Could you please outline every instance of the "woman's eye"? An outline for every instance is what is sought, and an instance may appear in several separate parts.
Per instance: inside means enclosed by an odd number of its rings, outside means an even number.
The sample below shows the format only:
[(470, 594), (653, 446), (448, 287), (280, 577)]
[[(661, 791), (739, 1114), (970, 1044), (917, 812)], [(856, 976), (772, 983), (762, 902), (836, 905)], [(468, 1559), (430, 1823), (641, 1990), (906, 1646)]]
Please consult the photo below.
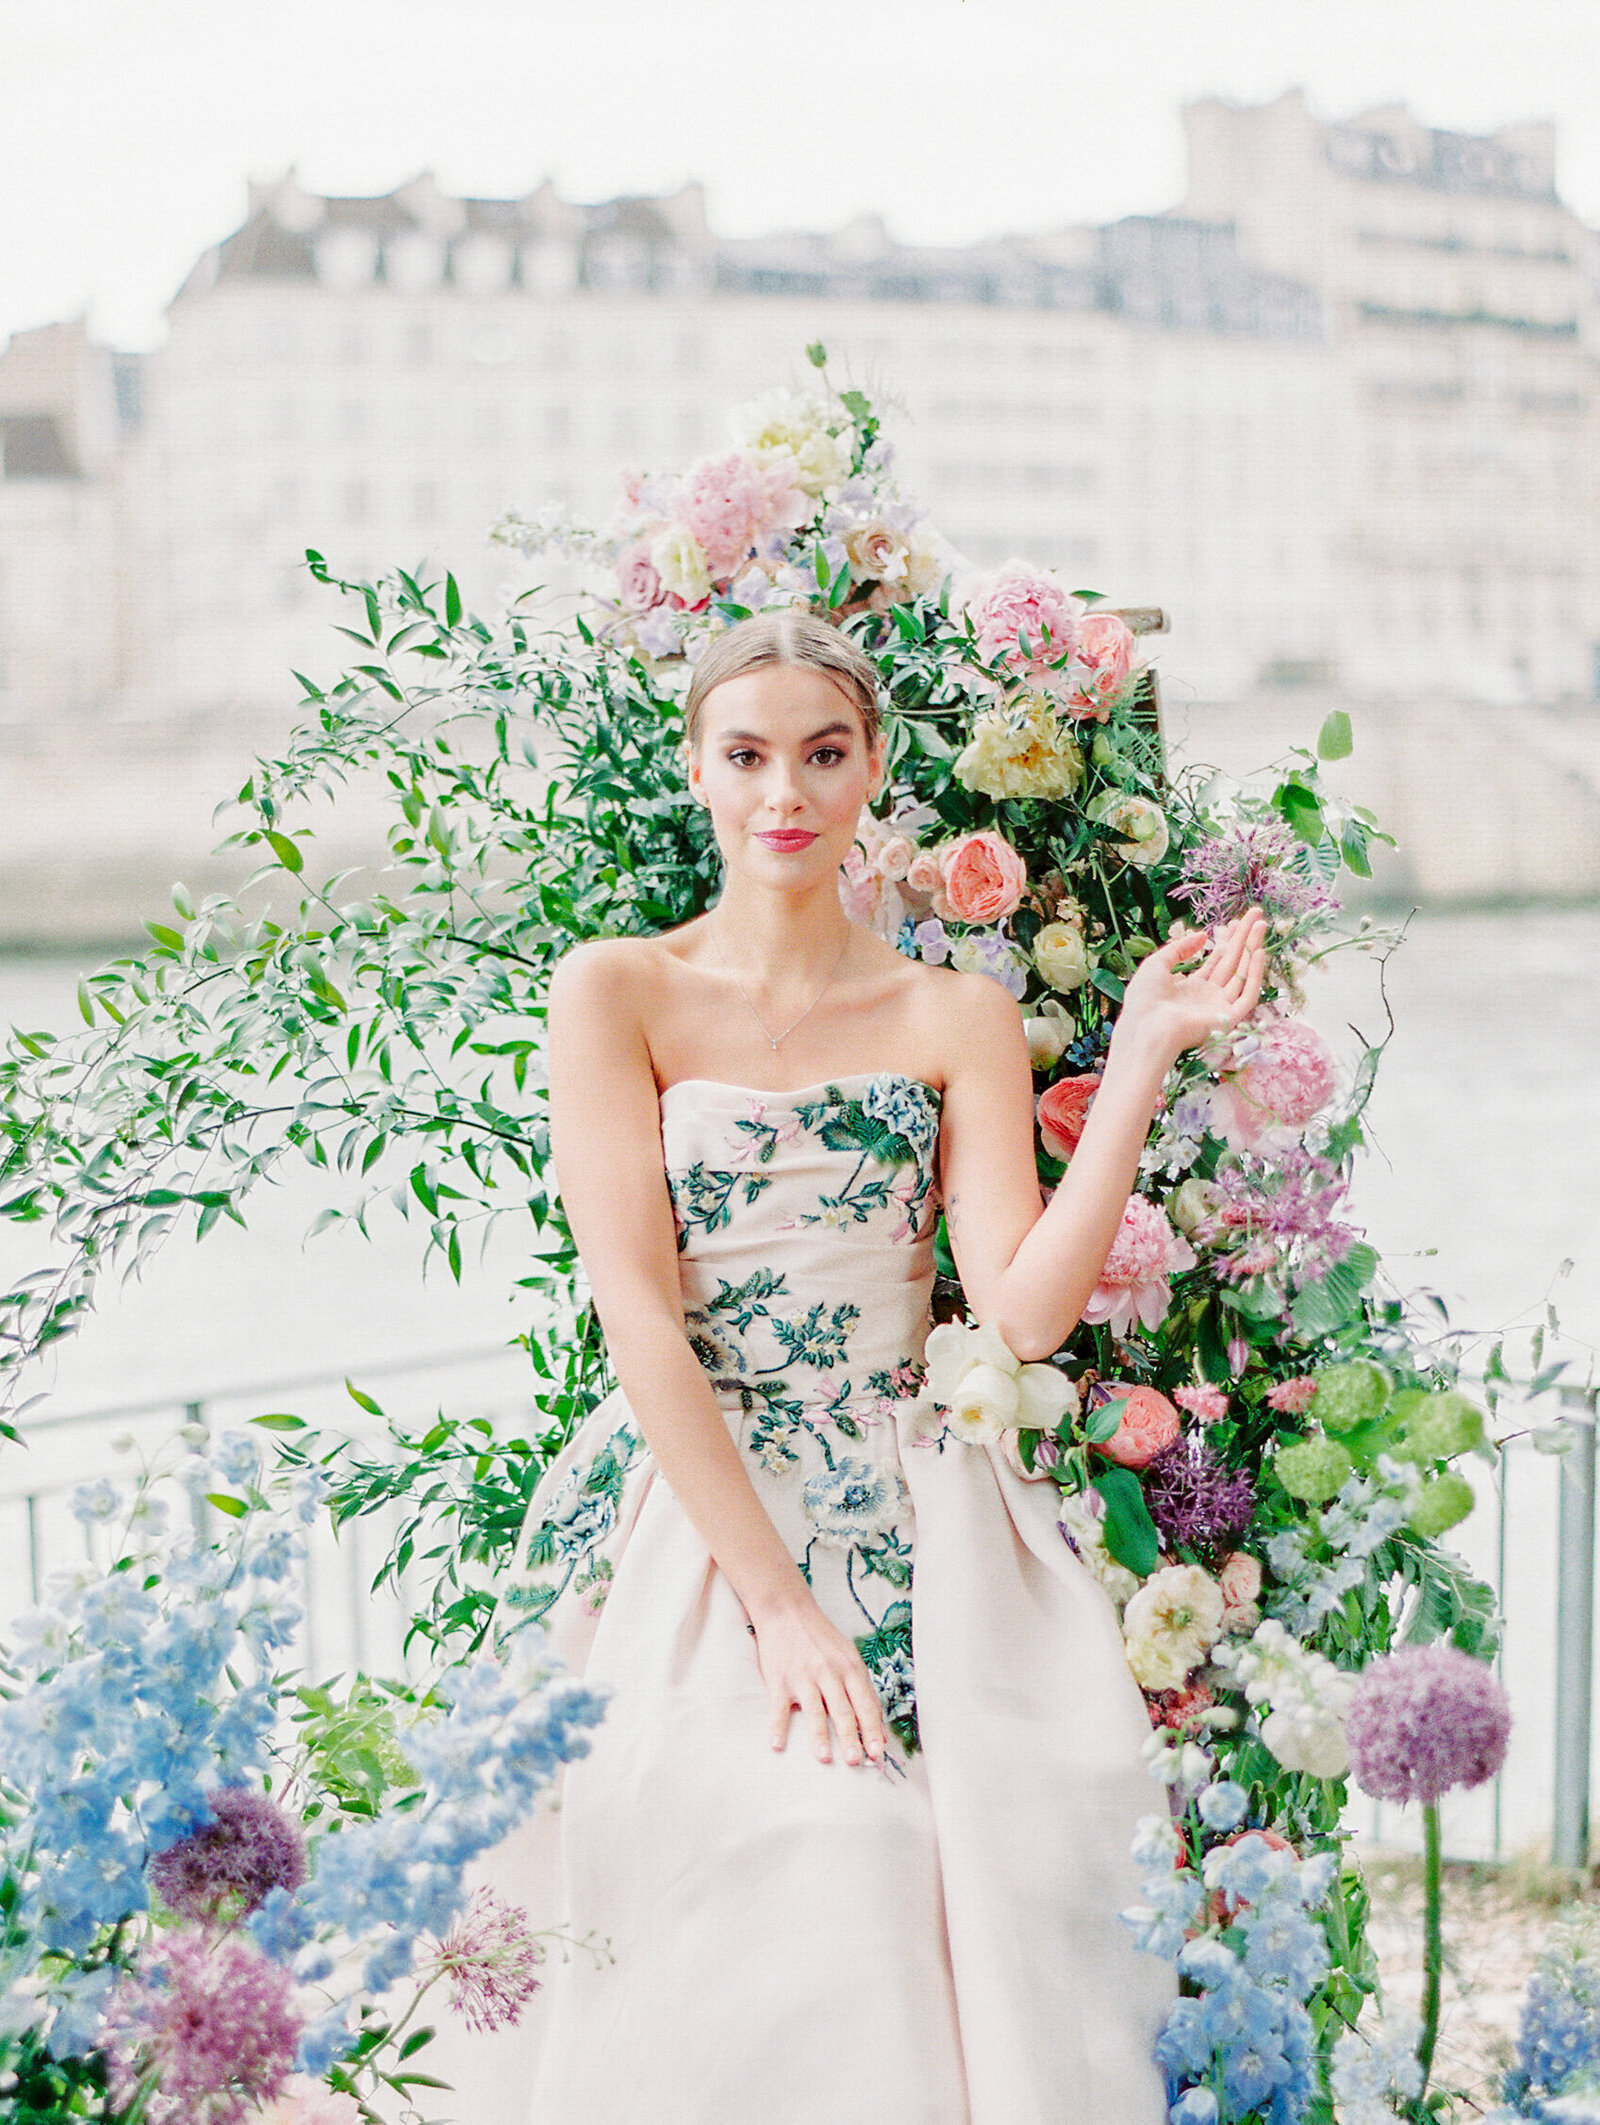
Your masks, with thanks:
[(830, 766), (845, 757), (842, 749), (835, 747), (824, 747), (819, 749), (812, 756), (812, 763)]
[(726, 756), (730, 762), (736, 766), (742, 766), (758, 760), (759, 756), (750, 748), (738, 748), (733, 750)]

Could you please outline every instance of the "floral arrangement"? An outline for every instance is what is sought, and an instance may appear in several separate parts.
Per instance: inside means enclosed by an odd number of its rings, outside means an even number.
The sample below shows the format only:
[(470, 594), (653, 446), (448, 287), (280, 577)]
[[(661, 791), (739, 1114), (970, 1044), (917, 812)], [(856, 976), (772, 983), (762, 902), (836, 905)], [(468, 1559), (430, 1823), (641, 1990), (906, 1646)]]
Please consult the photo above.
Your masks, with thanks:
[[(524, 1915), (481, 1890), (465, 1914), (464, 1868), (527, 1812), (603, 1710), (598, 1692), (559, 1673), (528, 1633), (504, 1666), (486, 1655), (446, 1671), (429, 1690), (294, 1691), (281, 1666), (302, 1616), (288, 1590), (326, 1486), (317, 1470), (269, 1478), (255, 1437), (240, 1431), (184, 1458), (172, 1480), (227, 1518), (222, 1539), (171, 1538), (159, 1466), (125, 1495), (106, 1479), (79, 1488), (73, 1510), (114, 1549), (109, 1566), (60, 1574), (50, 1604), (16, 1619), (0, 1725), (1, 2057), (16, 2117), (114, 2116), (128, 2125), (237, 2125), (269, 2114), (283, 2125), (354, 2125), (380, 2086), (402, 2096), (430, 2083), (415, 2062), (428, 2032), (404, 2033), (426, 1991), (447, 1978), (460, 2011), (481, 2027), (516, 2018), (547, 1949)], [(384, 1997), (409, 1976), (415, 1992), (404, 2012), (387, 2013)]]
[[(965, 1311), (944, 1235), (926, 1380), (901, 1383), (954, 1440), (996, 1443), (1022, 1475), (1057, 1490), (1062, 1536), (1116, 1605), (1170, 1805), (1141, 1844), (1153, 1887), (1130, 1922), (1183, 1979), (1162, 2055), (1182, 2125), (1325, 2119), (1336, 2074), (1422, 2116), (1432, 2041), (1362, 2017), (1376, 1988), (1359, 1877), (1340, 1852), (1348, 1775), (1373, 1762), (1366, 1737), (1431, 1692), (1454, 1702), (1461, 1670), (1419, 1671), (1386, 1698), (1384, 1658), (1432, 1643), (1487, 1677), (1493, 1600), (1437, 1542), (1473, 1505), (1461, 1460), (1494, 1452), (1444, 1343), (1420, 1335), (1347, 1209), (1378, 1048), (1345, 1068), (1301, 1014), (1319, 959), (1373, 939), (1339, 912), (1338, 875), (1366, 876), (1373, 817), (1335, 802), (1320, 769), (1352, 748), (1342, 712), (1279, 770), (1240, 788), (1167, 759), (1143, 621), (1031, 564), (968, 570), (897, 486), (892, 449), (866, 396), (830, 388), (820, 347), (809, 383), (740, 414), (732, 448), (676, 476), (629, 478), (608, 532), (508, 519), (498, 535), (526, 556), (565, 550), (587, 582), (574, 620), (531, 594), (491, 620), (465, 613), (454, 582), (349, 584), (363, 658), (334, 689), (308, 691), (305, 728), (242, 792), (239, 834), (279, 889), (299, 880), (299, 913), (265, 918), (221, 897), (152, 927), (153, 949), (85, 982), (85, 1036), (19, 1035), (5, 1066), (7, 1213), (48, 1226), (62, 1252), (4, 1301), (9, 1349), (20, 1358), (69, 1330), (106, 1266), (134, 1261), (185, 1218), (203, 1235), (285, 1157), (304, 1155), (347, 1187), (325, 1218), (366, 1220), (386, 1202), (423, 1224), (430, 1251), (459, 1276), (467, 1241), (507, 1215), (526, 1221), (535, 1429), (508, 1439), (450, 1418), (378, 1450), (287, 1440), (290, 1464), (325, 1469), (338, 1517), (403, 1505), (391, 1570), (431, 1553), (436, 1577), (414, 1629), (456, 1659), (480, 1643), (538, 1469), (610, 1383), (548, 1170), (539, 1042), (549, 970), (575, 939), (683, 922), (715, 893), (715, 849), (681, 779), (682, 694), (704, 643), (747, 613), (800, 602), (829, 614), (878, 664), (886, 707), (887, 783), (840, 876), (845, 909), (912, 957), (987, 974), (1017, 999), (1034, 1067), (1040, 1183), (1053, 1188), (1075, 1154), (1126, 981), (1178, 920), (1209, 928), (1254, 905), (1269, 917), (1268, 987), (1249, 1024), (1173, 1071), (1106, 1266), (1079, 1328), (1048, 1364), (1022, 1364)], [(389, 871), (365, 897), (309, 883), (304, 798), (370, 772), (394, 795)], [(1485, 1775), (1496, 1719), (1485, 1712), (1445, 1782)], [(1419, 1758), (1410, 1791), (1432, 1810), (1438, 1780)]]

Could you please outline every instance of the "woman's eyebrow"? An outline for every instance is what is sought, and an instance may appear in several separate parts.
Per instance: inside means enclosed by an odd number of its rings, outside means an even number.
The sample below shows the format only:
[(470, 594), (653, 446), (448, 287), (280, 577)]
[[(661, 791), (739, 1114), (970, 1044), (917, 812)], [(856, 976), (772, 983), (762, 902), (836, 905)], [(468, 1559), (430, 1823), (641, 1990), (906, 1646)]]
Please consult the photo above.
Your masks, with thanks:
[[(825, 737), (852, 734), (852, 727), (847, 721), (839, 720), (811, 734), (801, 742), (810, 745)], [(770, 738), (761, 734), (736, 730), (719, 732), (718, 743), (738, 742), (762, 744), (771, 742)]]

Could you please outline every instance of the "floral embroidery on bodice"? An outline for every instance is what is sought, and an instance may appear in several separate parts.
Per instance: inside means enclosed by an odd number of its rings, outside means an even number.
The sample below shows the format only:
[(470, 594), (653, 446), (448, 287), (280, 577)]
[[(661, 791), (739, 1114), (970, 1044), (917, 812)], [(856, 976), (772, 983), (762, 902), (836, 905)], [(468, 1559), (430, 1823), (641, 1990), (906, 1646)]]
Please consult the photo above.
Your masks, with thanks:
[[(825, 1609), (859, 1644), (892, 1720), (908, 1743), (914, 1739), (909, 1603), (914, 1541), (913, 1515), (901, 1464), (902, 1430), (919, 1390), (932, 1284), (940, 1094), (919, 1079), (874, 1072), (776, 1094), (700, 1079), (668, 1086), (660, 1101), (665, 1171), (675, 1216), (686, 1330), (767, 1508)], [(515, 1614), (540, 1617), (569, 1590), (592, 1611), (602, 1606), (614, 1568), (606, 1552), (630, 1481), (650, 1458), (620, 1396), (618, 1415), (557, 1482), (527, 1535), (504, 1604)]]

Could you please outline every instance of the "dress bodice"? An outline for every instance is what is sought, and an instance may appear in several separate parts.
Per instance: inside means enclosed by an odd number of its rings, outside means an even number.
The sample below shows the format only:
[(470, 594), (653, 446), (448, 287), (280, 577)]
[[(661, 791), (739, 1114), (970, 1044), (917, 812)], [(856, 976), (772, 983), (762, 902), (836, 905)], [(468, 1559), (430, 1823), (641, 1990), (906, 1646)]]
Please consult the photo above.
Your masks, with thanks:
[(690, 1338), (722, 1404), (756, 1419), (747, 1443), (770, 1467), (791, 1461), (791, 1435), (802, 1414), (866, 1425), (917, 1388), (932, 1282), (940, 1096), (922, 1081), (890, 1072), (848, 1076), (781, 1094), (697, 1079), (673, 1084), (660, 1097), (664, 1156), (678, 1234), (681, 1284)]

